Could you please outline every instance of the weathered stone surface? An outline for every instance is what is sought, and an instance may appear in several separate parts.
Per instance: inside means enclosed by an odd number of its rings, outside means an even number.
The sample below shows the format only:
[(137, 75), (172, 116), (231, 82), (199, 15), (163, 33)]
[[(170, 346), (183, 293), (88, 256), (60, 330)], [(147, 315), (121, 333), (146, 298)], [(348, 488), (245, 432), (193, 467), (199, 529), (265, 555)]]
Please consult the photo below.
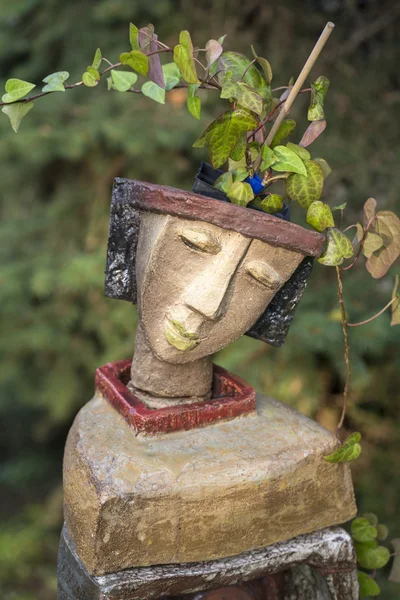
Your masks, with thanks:
[(89, 573), (102, 574), (138, 566), (211, 560), (266, 546), (285, 539), (346, 521), (354, 516), (356, 511), (349, 467), (344, 464), (330, 464), (322, 460), (338, 443), (334, 435), (312, 421), (273, 399), (258, 396), (256, 414), (204, 428), (148, 438), (135, 436), (122, 417), (102, 397), (97, 396), (80, 411), (71, 430), (66, 446), (64, 470), (65, 517), (69, 532), (79, 554)]
[[(149, 600), (155, 598), (169, 598), (178, 596), (184, 600), (256, 599), (281, 600), (358, 600), (356, 557), (350, 536), (342, 529), (336, 527), (305, 535), (261, 549), (243, 553), (239, 555), (214, 561), (134, 568), (102, 576), (90, 576), (80, 560), (65, 528), (62, 532), (58, 565), (59, 600)], [(329, 573), (334, 574), (334, 581)]]

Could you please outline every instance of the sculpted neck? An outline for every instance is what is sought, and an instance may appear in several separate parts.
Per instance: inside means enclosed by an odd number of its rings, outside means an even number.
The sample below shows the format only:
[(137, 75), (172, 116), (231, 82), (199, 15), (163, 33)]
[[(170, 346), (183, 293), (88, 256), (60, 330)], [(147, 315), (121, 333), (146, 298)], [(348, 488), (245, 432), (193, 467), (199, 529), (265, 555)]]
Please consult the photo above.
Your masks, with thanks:
[(173, 364), (162, 361), (153, 353), (139, 323), (136, 334), (135, 349), (131, 371), (131, 380), (128, 386), (130, 390), (140, 397), (150, 408), (160, 408), (179, 404), (195, 402), (207, 399), (211, 396), (212, 376), (212, 361), (209, 356), (195, 361), (182, 364)]

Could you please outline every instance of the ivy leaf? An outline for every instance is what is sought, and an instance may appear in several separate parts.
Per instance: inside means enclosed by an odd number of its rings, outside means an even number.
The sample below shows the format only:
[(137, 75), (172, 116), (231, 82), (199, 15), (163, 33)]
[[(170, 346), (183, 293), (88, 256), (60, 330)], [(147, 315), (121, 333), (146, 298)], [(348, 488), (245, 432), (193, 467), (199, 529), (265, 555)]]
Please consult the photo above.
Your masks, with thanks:
[(19, 102), (21, 103), (12, 104), (8, 106), (4, 106), (1, 111), (8, 116), (13, 130), (17, 133), (22, 120), (25, 115), (33, 108), (34, 104), (33, 102)]
[(400, 305), (399, 282), (399, 275), (396, 273), (394, 287), (392, 293), (392, 299), (397, 298), (397, 301), (393, 302), (391, 306), (392, 317), (391, 318), (391, 326), (400, 325)]
[(139, 39), (139, 29), (132, 23), (130, 23), (129, 30), (129, 39), (132, 51), (133, 50), (140, 50)]
[(375, 233), (368, 231), (364, 242), (363, 249), (364, 256), (367, 258), (370, 258), (374, 252), (380, 249), (384, 244), (384, 242), (381, 236)]
[(162, 67), (165, 83), (166, 92), (169, 91), (179, 84), (181, 80), (181, 74), (179, 69), (177, 65), (173, 62), (162, 65)]
[(223, 82), (220, 97), (223, 99), (234, 99), (237, 97), (238, 89), (236, 82), (230, 77), (226, 77)]
[(278, 160), (278, 162), (274, 163), (271, 168), (274, 170), (281, 172), (289, 172), (293, 173), (300, 174), (307, 180), (307, 171), (304, 163), (296, 153), (284, 146), (281, 145), (274, 147), (274, 153)]
[[(347, 202), (342, 203), (333, 207), (332, 208), (333, 211), (341, 211), (345, 210), (346, 206), (347, 206)], [(321, 160), (323, 160), (322, 158)]]
[(311, 154), (304, 148), (299, 145), (289, 142), (286, 145), (286, 147), (295, 152), (303, 161), (310, 160), (311, 158)]
[(42, 81), (47, 84), (42, 88), (42, 92), (57, 92), (55, 91), (65, 92), (65, 88), (63, 84), (70, 76), (68, 72), (64, 71), (60, 72), (56, 72), (47, 76)]
[(376, 218), (369, 232), (378, 234), (383, 240), (384, 244), (378, 251), (373, 253), (367, 260), (366, 265), (367, 270), (371, 273), (372, 277), (377, 278), (383, 277), (393, 263), (400, 255), (400, 220), (392, 211), (379, 211)]
[(311, 123), (308, 127), (299, 143), (303, 147), (307, 147), (313, 143), (323, 132), (326, 128), (326, 119), (316, 120)]
[(212, 164), (214, 168), (220, 167), (227, 160), (242, 134), (256, 127), (257, 121), (253, 115), (243, 109), (228, 110), (213, 121), (206, 130), (194, 143), (192, 147), (200, 147), (207, 146)]
[(114, 69), (111, 71), (112, 85), (113, 89), (121, 92), (125, 92), (129, 90), (136, 82), (138, 77), (135, 73), (123, 71), (119, 71)]
[(353, 539), (357, 542), (366, 542), (371, 541), (376, 539), (377, 535), (377, 528), (369, 523), (370, 522), (366, 519), (362, 517), (353, 520), (351, 524), (351, 535)]
[(256, 59), (262, 70), (265, 79), (268, 84), (271, 84), (272, 79), (273, 75), (271, 66), (267, 59), (258, 56), (253, 46), (251, 46), (254, 58)]
[(373, 578), (364, 572), (358, 570), (358, 578), (360, 598), (365, 598), (377, 596), (379, 595), (381, 590), (379, 586)]
[(369, 223), (373, 218), (374, 217), (376, 212), (377, 202), (375, 198), (369, 198), (365, 203), (363, 207), (363, 223), (364, 227), (367, 227)]
[(330, 83), (329, 79), (324, 76), (320, 76), (311, 86), (312, 90), (311, 95), (311, 100), (310, 105), (308, 109), (308, 121), (316, 121), (324, 119), (324, 100), (329, 87)]
[(320, 232), (324, 231), (330, 227), (334, 227), (335, 225), (332, 213), (330, 207), (326, 204), (320, 201), (314, 201), (309, 207), (307, 213), (306, 222), (315, 229)]
[(138, 36), (139, 46), (142, 51), (146, 54), (151, 51), (152, 43), (154, 40), (155, 32), (154, 25), (150, 23), (145, 27), (140, 28)]
[(214, 187), (219, 190), (225, 193), (227, 193), (233, 182), (233, 175), (231, 171), (227, 171), (229, 172), (224, 173), (219, 177), (217, 179), (214, 183)]
[(143, 94), (148, 97), (157, 102), (165, 105), (165, 100), (166, 90), (162, 88), (152, 81), (148, 81), (143, 84), (141, 89)]
[(207, 69), (209, 69), (213, 63), (217, 60), (222, 53), (223, 52), (223, 48), (220, 42), (216, 40), (212, 39), (206, 43), (206, 55)]
[[(327, 266), (339, 266), (344, 260), (353, 256), (353, 248), (351, 242), (343, 232), (335, 228), (327, 229), (327, 245), (323, 254), (318, 258), (318, 262)], [(355, 444), (354, 447), (349, 448), (346, 444), (349, 439), (353, 439), (351, 435), (343, 446), (337, 452), (341, 451), (342, 449), (346, 450), (345, 454), (354, 455), (354, 457), (349, 459), (350, 460), (357, 458), (361, 451), (361, 447), (358, 448)], [(360, 434), (352, 434), (356, 436)]]
[[(331, 172), (331, 169), (329, 165), (325, 159), (321, 158), (315, 158), (314, 161), (315, 162), (319, 164), (322, 170), (324, 179), (326, 179)], [(347, 203), (344, 203), (344, 207), (346, 204)]]
[(98, 71), (96, 70), (92, 67), (88, 67), (87, 71), (82, 75), (82, 81), (85, 86), (90, 87), (94, 87), (97, 85), (100, 78)]
[(284, 201), (284, 197), (278, 194), (270, 194), (265, 198), (261, 200), (257, 199), (254, 202), (255, 206), (265, 212), (270, 214), (274, 214), (282, 210)]
[(378, 517), (373, 513), (365, 513), (361, 516), (369, 522), (369, 524), (375, 526), (375, 527), (378, 526), (379, 520), (378, 522)]
[(380, 524), (376, 526), (377, 532), (377, 539), (380, 541), (385, 541), (387, 538), (389, 534), (389, 530), (387, 526), (383, 524)]
[(347, 438), (342, 445), (329, 455), (323, 457), (325, 461), (332, 463), (350, 462), (358, 458), (361, 452), (361, 447), (359, 443), (361, 439), (361, 433), (356, 432), (347, 437)]
[(189, 84), (188, 88), (187, 105), (189, 111), (196, 119), (200, 119), (201, 109), (201, 102), (200, 98), (195, 94), (200, 84)]
[(101, 64), (102, 58), (102, 54), (100, 48), (97, 48), (96, 50), (92, 64), (92, 67), (96, 70), (98, 70)]
[(218, 37), (218, 41), (221, 45), (223, 44), (225, 39), (227, 35), (228, 34), (224, 34), (224, 35), (219, 38)]
[(278, 162), (278, 158), (274, 152), (269, 146), (263, 145), (261, 152), (262, 162), (260, 167), (261, 171), (265, 171), (267, 169), (272, 165)]
[(247, 137), (246, 133), (243, 133), (232, 150), (230, 154), (230, 158), (234, 161), (239, 161), (244, 157), (247, 145)]
[(395, 553), (390, 575), (389, 576), (389, 580), (400, 584), (400, 538), (396, 538), (390, 541), (394, 549)]
[(147, 75), (150, 81), (152, 81), (161, 87), (165, 89), (165, 83), (159, 54), (157, 52), (158, 48), (157, 43), (158, 37), (155, 33), (153, 24), (149, 24), (148, 26), (140, 29), (138, 37), (139, 45), (145, 55), (148, 55), (148, 70)]
[(146, 54), (138, 50), (133, 50), (130, 52), (120, 54), (120, 61), (121, 63), (130, 67), (137, 72), (142, 75), (147, 76), (149, 69), (149, 60)]
[(180, 44), (174, 47), (174, 61), (179, 68), (183, 78), (187, 83), (194, 84), (199, 84), (200, 82), (197, 75), (193, 55), (193, 47), (189, 31), (183, 31), (180, 32), (179, 40)]
[(18, 79), (13, 78), (6, 81), (5, 88), (6, 93), (2, 97), (2, 101), (6, 103), (10, 103), (23, 98), (27, 94), (34, 88), (36, 87), (35, 85), (25, 81)]
[(271, 96), (270, 87), (254, 64), (250, 65), (251, 61), (245, 56), (239, 53), (229, 51), (223, 53), (215, 63), (211, 66), (210, 73), (212, 76), (218, 74), (218, 82), (222, 85), (225, 77), (225, 73), (230, 71), (232, 79), (237, 82), (242, 79), (243, 74), (245, 73), (243, 81), (256, 91), (265, 101), (270, 100)]
[(389, 562), (390, 558), (390, 553), (389, 549), (383, 546), (378, 546), (374, 548), (369, 546), (368, 544), (361, 543), (357, 545), (357, 561), (361, 567), (366, 569), (371, 570), (379, 569), (383, 567)]
[(254, 193), (249, 183), (245, 183), (240, 181), (235, 181), (230, 187), (227, 192), (228, 197), (232, 203), (242, 206), (246, 206), (254, 197)]
[(249, 175), (248, 169), (246, 168), (240, 168), (232, 171), (233, 181), (233, 182), (240, 181), (244, 181)]
[(237, 94), (236, 98), (241, 106), (259, 115), (263, 112), (263, 100), (259, 94), (255, 91), (247, 84), (243, 82), (237, 82)]
[(280, 145), (282, 141), (284, 141), (292, 132), (296, 126), (296, 122), (292, 119), (285, 119), (279, 127), (270, 145), (271, 148)]
[[(289, 176), (285, 183), (286, 191), (289, 197), (293, 200), (298, 202), (303, 208), (308, 209), (309, 206), (320, 198), (322, 192), (324, 180), (322, 170), (319, 164), (312, 160), (302, 163), (306, 171), (307, 176), (300, 174), (294, 174)], [(275, 169), (276, 165), (271, 168)]]

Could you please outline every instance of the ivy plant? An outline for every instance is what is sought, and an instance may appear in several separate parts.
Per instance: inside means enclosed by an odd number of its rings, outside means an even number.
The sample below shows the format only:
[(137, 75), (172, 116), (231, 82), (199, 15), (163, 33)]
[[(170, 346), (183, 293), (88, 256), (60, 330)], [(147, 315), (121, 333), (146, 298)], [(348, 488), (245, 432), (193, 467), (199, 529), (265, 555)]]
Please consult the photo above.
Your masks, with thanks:
[[(212, 167), (225, 169), (214, 186), (225, 193), (229, 201), (240, 206), (253, 208), (272, 215), (279, 213), (285, 204), (296, 203), (304, 210), (306, 224), (326, 236), (326, 245), (318, 263), (337, 269), (338, 293), (345, 344), (345, 358), (347, 370), (342, 414), (338, 426), (338, 437), (344, 421), (350, 382), (348, 328), (366, 323), (391, 308), (393, 325), (400, 325), (400, 298), (399, 279), (395, 278), (391, 299), (381, 311), (361, 323), (349, 323), (343, 301), (342, 273), (351, 269), (361, 256), (365, 257), (366, 268), (374, 278), (382, 278), (400, 255), (400, 219), (390, 210), (377, 210), (377, 202), (372, 197), (365, 203), (362, 221), (342, 229), (342, 223), (346, 205), (331, 207), (323, 200), (324, 184), (332, 169), (322, 157), (313, 155), (310, 148), (327, 126), (324, 106), (330, 84), (328, 77), (320, 76), (307, 87), (302, 86), (334, 27), (332, 23), (327, 24), (297, 79), (272, 88), (274, 76), (271, 64), (252, 47), (249, 56), (224, 48), (226, 36), (208, 40), (203, 48), (194, 45), (189, 31), (181, 31), (175, 46), (170, 46), (160, 41), (152, 24), (140, 28), (130, 23), (126, 46), (116, 62), (104, 57), (99, 47), (78, 82), (68, 83), (70, 75), (66, 70), (44, 76), (42, 90), (34, 95), (35, 84), (14, 78), (7, 80), (1, 106), (15, 132), (19, 130), (22, 120), (34, 107), (34, 102), (46, 95), (60, 93), (80, 87), (97, 88), (105, 78), (107, 91), (128, 94), (141, 94), (158, 103), (165, 104), (167, 92), (179, 88), (187, 89), (187, 109), (196, 120), (201, 118), (200, 89), (220, 96), (224, 108), (193, 143), (194, 148), (207, 148)], [(310, 124), (301, 136), (296, 134), (296, 122), (287, 115), (298, 93), (310, 95), (307, 117)], [(360, 454), (359, 436), (356, 432), (336, 452), (325, 458), (332, 463), (353, 460)], [(351, 229), (355, 229), (353, 240), (349, 237)]]

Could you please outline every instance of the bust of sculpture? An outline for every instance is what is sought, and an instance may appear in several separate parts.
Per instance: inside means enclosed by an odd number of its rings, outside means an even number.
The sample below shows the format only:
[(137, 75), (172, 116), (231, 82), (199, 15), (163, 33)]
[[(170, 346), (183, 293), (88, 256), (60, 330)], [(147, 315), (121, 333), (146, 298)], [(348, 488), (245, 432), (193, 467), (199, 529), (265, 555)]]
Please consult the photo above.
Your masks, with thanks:
[[(245, 333), (276, 344), (282, 343), (311, 266), (310, 257), (323, 246), (323, 236), (274, 217), (221, 201), (168, 188), (124, 180), (117, 180), (114, 188), (111, 218), (106, 286), (106, 294), (138, 303), (139, 322), (129, 388), (137, 393), (146, 405), (155, 408), (172, 404), (196, 402), (210, 398), (212, 387), (212, 355)], [(275, 305), (270, 308), (275, 297)]]

